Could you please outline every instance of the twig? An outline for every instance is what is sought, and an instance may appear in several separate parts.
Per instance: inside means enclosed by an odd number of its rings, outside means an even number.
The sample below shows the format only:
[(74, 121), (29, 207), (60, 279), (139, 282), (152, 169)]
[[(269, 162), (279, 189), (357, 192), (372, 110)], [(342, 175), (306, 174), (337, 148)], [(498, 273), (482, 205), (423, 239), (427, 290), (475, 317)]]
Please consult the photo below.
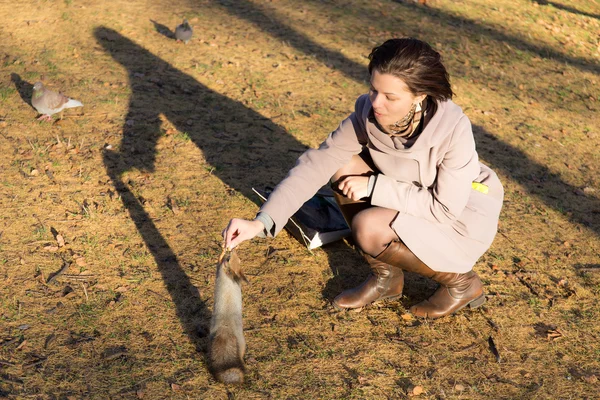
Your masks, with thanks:
[(71, 263), (69, 262), (64, 262), (63, 266), (58, 272), (51, 274), (48, 278), (46, 282), (46, 284), (48, 284), (52, 282), (59, 276), (68, 270), (68, 269), (71, 265)]
[(8, 375), (2, 374), (0, 374), (0, 381), (16, 384), (23, 385), (23, 381), (17, 378), (14, 378)]
[(89, 298), (88, 295), (84, 282), (81, 282), (86, 299), (86, 303), (89, 302)]
[(23, 364), (22, 368), (25, 369), (29, 368), (34, 367), (46, 361), (46, 358), (43, 358), (36, 361), (31, 362), (27, 364)]
[(521, 277), (519, 276), (517, 276), (518, 280), (531, 291), (532, 294), (539, 297), (539, 295), (535, 289), (527, 282)]
[(79, 281), (88, 281), (93, 279), (97, 276), (95, 275), (78, 275), (68, 274), (64, 274), (61, 276), (65, 279)]
[(19, 337), (16, 337), (9, 340), (5, 341), (1, 343), (0, 342), (0, 347), (3, 347), (14, 343), (18, 341), (19, 339)]

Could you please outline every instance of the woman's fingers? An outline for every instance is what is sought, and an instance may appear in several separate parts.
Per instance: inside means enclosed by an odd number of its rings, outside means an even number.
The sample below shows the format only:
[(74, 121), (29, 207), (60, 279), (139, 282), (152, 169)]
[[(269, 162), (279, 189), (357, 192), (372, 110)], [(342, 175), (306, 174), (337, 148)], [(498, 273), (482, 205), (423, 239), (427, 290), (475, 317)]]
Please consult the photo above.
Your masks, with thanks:
[(350, 176), (343, 179), (338, 185), (339, 190), (343, 193), (343, 195), (355, 201), (357, 201), (367, 196), (368, 177), (362, 176)]
[(229, 223), (227, 227), (223, 232), (223, 236), (226, 249), (231, 250), (246, 240), (254, 238), (264, 227), (262, 222), (255, 220), (251, 221), (247, 220), (234, 218)]

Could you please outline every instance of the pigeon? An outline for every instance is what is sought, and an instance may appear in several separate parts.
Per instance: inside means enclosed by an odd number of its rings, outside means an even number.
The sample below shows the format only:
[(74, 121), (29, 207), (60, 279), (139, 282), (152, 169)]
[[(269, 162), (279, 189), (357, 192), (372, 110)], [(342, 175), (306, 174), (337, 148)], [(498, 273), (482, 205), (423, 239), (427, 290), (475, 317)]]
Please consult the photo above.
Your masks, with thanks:
[(58, 92), (53, 91), (45, 88), (41, 82), (36, 82), (33, 87), (32, 105), (41, 115), (38, 120), (52, 121), (52, 115), (61, 112), (67, 108), (81, 107), (84, 105), (77, 100), (71, 99)]
[(175, 36), (178, 41), (182, 41), (185, 45), (191, 39), (193, 32), (192, 28), (189, 24), (187, 20), (188, 19), (184, 19), (182, 24), (178, 25), (175, 30)]

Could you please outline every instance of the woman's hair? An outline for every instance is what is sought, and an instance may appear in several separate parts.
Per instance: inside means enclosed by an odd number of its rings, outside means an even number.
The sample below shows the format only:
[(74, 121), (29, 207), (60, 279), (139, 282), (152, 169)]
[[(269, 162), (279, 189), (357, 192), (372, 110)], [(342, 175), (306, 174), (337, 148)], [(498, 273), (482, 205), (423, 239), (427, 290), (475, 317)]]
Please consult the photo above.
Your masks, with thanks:
[(429, 44), (414, 38), (389, 39), (381, 45), (373, 48), (369, 56), (368, 70), (371, 75), (374, 69), (383, 74), (390, 74), (401, 79), (415, 96), (425, 94), (439, 101), (451, 99), (453, 94), (446, 69), (442, 63), (440, 54), (432, 48)]

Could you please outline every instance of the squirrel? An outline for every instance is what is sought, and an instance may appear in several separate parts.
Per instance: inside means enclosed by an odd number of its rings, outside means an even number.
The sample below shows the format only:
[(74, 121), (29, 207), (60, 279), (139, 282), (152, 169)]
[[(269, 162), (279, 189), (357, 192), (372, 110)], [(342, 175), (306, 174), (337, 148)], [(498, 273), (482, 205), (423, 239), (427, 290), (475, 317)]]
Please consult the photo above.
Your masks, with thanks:
[(225, 249), (219, 258), (215, 283), (214, 302), (214, 307), (212, 316), (209, 336), (210, 352), (210, 369), (217, 380), (226, 384), (243, 384), (245, 371), (244, 358), (246, 346), (243, 330), (242, 315), (242, 297), (241, 286), (242, 282), (248, 282), (243, 272), (236, 252), (232, 250), (228, 255)]

